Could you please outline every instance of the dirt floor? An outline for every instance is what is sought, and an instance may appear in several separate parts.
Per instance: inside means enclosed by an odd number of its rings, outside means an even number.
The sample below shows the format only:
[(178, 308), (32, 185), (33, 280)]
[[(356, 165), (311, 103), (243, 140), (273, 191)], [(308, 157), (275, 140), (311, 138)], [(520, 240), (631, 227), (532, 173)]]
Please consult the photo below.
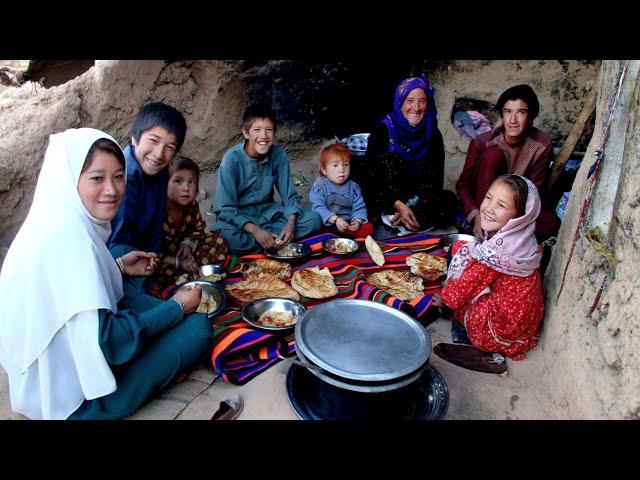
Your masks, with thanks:
[[(201, 365), (182, 381), (171, 386), (128, 419), (161, 420), (209, 420), (218, 408), (221, 401), (237, 392), (243, 399), (245, 406), (238, 420), (296, 420), (298, 417), (289, 402), (285, 386), (286, 376), (291, 364), (291, 359), (285, 359), (242, 386), (226, 383), (219, 378), (210, 366)], [(547, 407), (553, 404), (543, 381), (543, 372), (538, 371), (539, 362), (515, 361), (508, 360), (508, 373), (504, 376), (471, 371), (451, 364), (432, 354), (429, 363), (444, 377), (449, 393), (449, 406), (444, 419), (461, 420), (465, 419), (482, 420), (553, 419), (558, 418), (557, 413)], [(205, 173), (200, 178), (201, 186), (205, 186), (206, 194), (200, 195), (200, 204), (208, 229), (214, 217), (208, 215), (215, 192), (215, 174)], [(24, 419), (24, 417), (11, 411), (7, 376), (0, 367), (0, 419)], [(433, 346), (443, 342), (451, 343), (450, 327), (451, 321), (440, 318), (426, 327)], [(308, 208), (308, 187), (299, 187), (298, 191), (303, 197), (303, 207)], [(456, 230), (432, 232), (438, 234), (449, 233)]]
[[(191, 373), (185, 380), (170, 387), (128, 419), (187, 420), (209, 420), (218, 408), (220, 401), (237, 392), (243, 399), (246, 406), (237, 420), (294, 420), (299, 419), (289, 402), (285, 387), (286, 374), (291, 365), (291, 359), (286, 359), (272, 367), (243, 386), (226, 383), (217, 377), (211, 368), (200, 367)], [(548, 410), (551, 400), (542, 383), (538, 379), (542, 377), (527, 360), (516, 362), (508, 360), (508, 371), (506, 377), (471, 371), (452, 365), (432, 353), (430, 363), (444, 378), (449, 391), (449, 405), (444, 420), (506, 420), (529, 419), (556, 419), (554, 412)], [(443, 342), (451, 342), (450, 321), (440, 319), (426, 327), (433, 345)], [(2, 371), (0, 378), (0, 419), (25, 419), (11, 411), (6, 374)]]

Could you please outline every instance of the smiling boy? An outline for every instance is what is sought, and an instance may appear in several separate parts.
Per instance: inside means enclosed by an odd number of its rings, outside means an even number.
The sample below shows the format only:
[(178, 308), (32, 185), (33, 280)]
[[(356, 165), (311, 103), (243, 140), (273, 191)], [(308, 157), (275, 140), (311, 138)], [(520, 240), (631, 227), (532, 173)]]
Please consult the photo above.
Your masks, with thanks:
[(116, 245), (128, 245), (147, 252), (160, 252), (164, 238), (163, 227), (167, 203), (168, 165), (182, 145), (186, 134), (186, 122), (182, 114), (174, 108), (161, 102), (155, 102), (141, 108), (133, 124), (131, 134), (131, 142), (124, 150), (127, 170), (126, 189), (125, 197), (111, 223), (112, 231), (108, 244), (110, 249)]
[[(232, 251), (239, 253), (253, 251), (260, 247), (264, 249), (274, 249), (320, 229), (322, 221), (317, 213), (302, 209), (299, 203), (299, 197), (292, 182), (288, 158), (283, 149), (273, 144), (276, 130), (275, 112), (268, 106), (261, 104), (253, 104), (246, 108), (243, 116), (242, 131), (244, 141), (236, 145), (225, 153), (217, 173), (216, 195), (212, 208), (217, 220), (210, 229), (219, 231), (227, 241)], [(283, 201), (277, 203), (274, 198), (274, 186)]]
[[(492, 130), (479, 135), (470, 143), (464, 166), (456, 185), (456, 189), (470, 230), (477, 236), (482, 237), (482, 229), (480, 223), (479, 208), (490, 186), (497, 177), (505, 173), (521, 175), (532, 181), (536, 186), (542, 198), (545, 191), (545, 186), (550, 172), (549, 168), (553, 152), (551, 139), (549, 135), (532, 125), (539, 112), (539, 102), (537, 96), (529, 85), (518, 85), (508, 89), (501, 94), (496, 105), (496, 109), (502, 118), (502, 124)], [(536, 236), (540, 239), (545, 239), (555, 234), (559, 226), (559, 221), (552, 211), (542, 210), (536, 222)]]

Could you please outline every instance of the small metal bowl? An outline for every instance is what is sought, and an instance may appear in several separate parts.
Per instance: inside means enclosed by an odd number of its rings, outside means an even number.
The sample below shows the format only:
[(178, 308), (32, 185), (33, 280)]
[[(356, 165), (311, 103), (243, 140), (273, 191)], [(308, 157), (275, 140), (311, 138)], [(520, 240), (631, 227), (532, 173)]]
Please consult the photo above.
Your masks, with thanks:
[(227, 296), (222, 287), (216, 283), (202, 280), (195, 280), (182, 284), (176, 291), (176, 292), (183, 289), (190, 288), (195, 285), (201, 285), (203, 292), (208, 292), (214, 299), (218, 305), (217, 309), (207, 314), (207, 318), (212, 318), (220, 313), (226, 306), (226, 302)]
[[(212, 275), (220, 275), (222, 280), (222, 278), (226, 277), (226, 267), (222, 264), (216, 263), (218, 264), (214, 264), (204, 265), (199, 268), (199, 273), (201, 277), (206, 277)], [(203, 280), (215, 282), (215, 280), (205, 278)]]
[[(294, 263), (299, 262), (307, 257), (311, 254), (311, 250), (309, 246), (301, 243), (292, 243), (294, 242), (284, 245), (276, 250), (264, 250), (265, 255), (270, 258), (276, 260), (282, 261), (290, 263)], [(289, 246), (296, 255), (294, 256), (281, 256), (277, 254), (278, 250)]]
[(459, 233), (454, 233), (456, 234), (451, 234), (443, 236), (440, 241), (441, 246), (450, 246), (456, 241), (473, 241), (481, 243), (483, 239), (472, 235)]
[(287, 312), (292, 313), (297, 322), (306, 310), (305, 306), (298, 302), (287, 298), (269, 297), (255, 300), (244, 306), (242, 310), (242, 317), (246, 322), (255, 327), (266, 330), (286, 330), (295, 327), (295, 322), (290, 325), (281, 327), (260, 325), (257, 321), (262, 314), (270, 310), (282, 312)]
[[(359, 250), (360, 246), (355, 240), (347, 238), (333, 238), (325, 240), (322, 244), (324, 251), (334, 256), (339, 257), (349, 257), (356, 253)], [(334, 251), (335, 246), (339, 243), (347, 244), (350, 250), (348, 252), (342, 253)]]

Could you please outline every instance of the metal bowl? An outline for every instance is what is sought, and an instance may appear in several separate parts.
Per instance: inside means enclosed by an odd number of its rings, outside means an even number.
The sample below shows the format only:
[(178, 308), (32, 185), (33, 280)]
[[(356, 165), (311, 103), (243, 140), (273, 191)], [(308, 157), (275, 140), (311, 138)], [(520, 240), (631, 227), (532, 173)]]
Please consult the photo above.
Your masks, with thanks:
[[(204, 265), (199, 268), (199, 273), (201, 277), (206, 277), (212, 275), (220, 275), (222, 280), (226, 275), (226, 267), (222, 264), (218, 263), (214, 264)], [(206, 279), (206, 278), (202, 280), (215, 282), (217, 280)]]
[[(293, 328), (303, 313), (307, 310), (305, 306), (298, 302), (287, 298), (272, 297), (268, 297), (255, 300), (244, 306), (242, 310), (242, 317), (246, 322), (255, 327), (266, 330), (284, 330)], [(294, 315), (296, 321), (290, 325), (281, 327), (260, 325), (257, 321), (260, 315), (270, 310), (282, 312), (288, 312)]]
[[(292, 263), (298, 262), (308, 257), (311, 253), (311, 248), (307, 245), (300, 243), (293, 243), (277, 248), (279, 249), (274, 251), (266, 250), (264, 252), (266, 256), (272, 259)], [(281, 256), (277, 254), (278, 250), (286, 247), (289, 246), (296, 255), (294, 256)]]
[[(347, 238), (333, 238), (325, 240), (322, 244), (324, 251), (334, 256), (339, 257), (348, 257), (353, 255), (359, 250), (360, 246), (355, 240)], [(334, 251), (335, 246), (340, 243), (344, 244), (346, 243), (349, 248), (349, 252), (342, 253)]]
[(443, 236), (440, 241), (441, 246), (450, 246), (456, 241), (473, 241), (481, 243), (484, 240), (480, 238), (473, 235), (458, 233), (454, 233), (456, 234), (451, 234)]
[(226, 306), (226, 301), (227, 297), (222, 287), (213, 282), (201, 280), (195, 280), (182, 284), (175, 292), (186, 288), (190, 288), (195, 285), (201, 285), (203, 292), (208, 292), (214, 299), (218, 305), (217, 309), (207, 314), (207, 318), (212, 318), (220, 313)]

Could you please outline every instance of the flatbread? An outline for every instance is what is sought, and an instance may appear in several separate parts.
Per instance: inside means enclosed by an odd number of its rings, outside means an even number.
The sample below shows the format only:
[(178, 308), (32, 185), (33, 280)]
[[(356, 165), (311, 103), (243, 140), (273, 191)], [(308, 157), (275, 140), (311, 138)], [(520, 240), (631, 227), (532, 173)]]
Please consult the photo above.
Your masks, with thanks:
[(383, 253), (380, 247), (376, 241), (369, 235), (365, 238), (365, 246), (369, 254), (372, 259), (378, 266), (382, 266), (385, 262), (385, 258)]
[(247, 279), (260, 273), (266, 273), (271, 274), (282, 280), (288, 279), (291, 275), (291, 266), (287, 263), (269, 259), (257, 259), (252, 261), (248, 269), (243, 274), (244, 278)]
[(406, 257), (406, 263), (410, 268), (412, 273), (426, 280), (435, 280), (444, 275), (446, 275), (447, 269), (447, 262), (445, 258), (440, 257), (422, 252)]
[(423, 295), (424, 291), (423, 283), (422, 279), (408, 272), (401, 272), (393, 270), (384, 270), (367, 275), (366, 282), (378, 288), (383, 290), (401, 300), (407, 301)]
[(288, 298), (297, 301), (301, 300), (299, 294), (291, 287), (275, 276), (267, 273), (259, 273), (252, 276), (246, 280), (235, 285), (225, 287), (227, 293), (231, 299), (240, 304), (246, 304), (256, 299), (270, 297), (279, 297)]
[(337, 295), (338, 291), (331, 274), (328, 268), (320, 269), (316, 266), (310, 268), (299, 270), (294, 273), (291, 280), (291, 286), (302, 295), (309, 298), (318, 299), (331, 297)]

